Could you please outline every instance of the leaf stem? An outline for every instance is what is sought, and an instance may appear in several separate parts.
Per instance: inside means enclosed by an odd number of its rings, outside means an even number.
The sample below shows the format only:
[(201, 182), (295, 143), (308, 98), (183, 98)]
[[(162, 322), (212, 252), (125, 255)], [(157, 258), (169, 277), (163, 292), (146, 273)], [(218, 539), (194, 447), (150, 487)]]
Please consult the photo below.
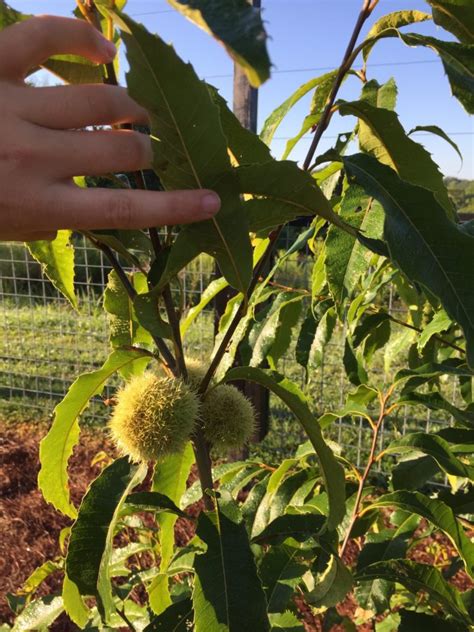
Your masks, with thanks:
[(373, 431), (371, 447), (367, 463), (363, 473), (359, 481), (359, 485), (353, 511), (345, 537), (339, 553), (340, 557), (342, 558), (346, 550), (355, 523), (360, 514), (360, 507), (365, 486), (372, 468), (376, 461), (376, 454), (377, 444), (382, 424), (387, 414), (387, 404), (394, 388), (391, 387), (384, 396), (380, 395), (380, 412), (377, 421), (373, 427)]
[(255, 268), (253, 274), (246, 296), (246, 300), (242, 302), (227, 329), (206, 373), (200, 385), (199, 390), (201, 394), (205, 393), (230, 343), (240, 321), (247, 311), (249, 304), (249, 299), (256, 287), (270, 257), (274, 246), (283, 228), (283, 224), (275, 230), (270, 237), (270, 242), (265, 252)]
[(333, 111), (333, 107), (339, 90), (345, 77), (351, 68), (353, 61), (352, 55), (361, 31), (366, 21), (370, 16), (378, 1), (364, 0), (362, 8), (360, 12), (350, 40), (337, 75), (327, 103), (320, 120), (316, 128), (315, 134), (303, 165), (304, 170), (311, 170), (310, 165), (323, 134), (328, 127)]
[[(89, 238), (96, 247), (102, 251), (119, 278), (133, 304), (133, 302), (137, 295), (137, 293), (124, 270), (115, 256), (111, 248), (94, 240), (92, 236), (88, 235)], [(176, 372), (176, 363), (174, 358), (163, 339), (157, 337), (151, 334), (154, 341), (163, 359), (170, 370), (175, 374)]]
[(136, 629), (125, 613), (124, 609), (117, 608), (117, 613), (125, 623), (132, 632), (135, 632)]
[[(212, 499), (208, 494), (206, 490), (213, 489), (212, 464), (209, 451), (209, 447), (206, 441), (201, 427), (198, 425), (193, 437), (193, 445), (197, 468), (203, 494), (204, 503), (207, 510), (212, 510), (214, 507)], [(172, 331), (176, 359), (178, 372), (185, 380), (188, 376), (181, 336), (179, 319), (175, 308), (169, 284), (167, 284), (163, 289), (162, 293), (168, 318)], [(161, 241), (158, 232), (156, 228), (149, 228), (149, 233), (156, 259), (161, 251)]]
[[(179, 373), (185, 380), (188, 377), (183, 348), (178, 315), (175, 308), (169, 283), (163, 289), (162, 293), (166, 311), (170, 325), (172, 330), (176, 361)], [(161, 242), (157, 228), (151, 227), (149, 233), (156, 259), (160, 255), (161, 249)]]
[[(436, 334), (433, 334), (433, 338), (442, 344), (451, 348), (455, 350), (464, 355), (466, 354), (466, 350)], [(391, 321), (404, 327), (410, 329), (419, 333), (423, 333), (423, 329), (416, 327), (416, 326), (401, 320), (395, 317), (390, 314), (387, 314)], [(371, 310), (375, 313), (386, 313), (384, 312), (375, 310)]]

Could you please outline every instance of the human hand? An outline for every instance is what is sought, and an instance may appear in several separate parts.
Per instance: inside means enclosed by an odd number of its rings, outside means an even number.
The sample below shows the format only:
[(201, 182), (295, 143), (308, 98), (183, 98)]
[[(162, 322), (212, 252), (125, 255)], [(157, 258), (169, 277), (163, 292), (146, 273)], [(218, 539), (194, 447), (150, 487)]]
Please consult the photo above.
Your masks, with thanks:
[(42, 15), (11, 26), (0, 33), (0, 239), (27, 241), (54, 238), (57, 229), (88, 230), (110, 228), (130, 229), (169, 224), (180, 224), (210, 219), (219, 209), (220, 201), (216, 193), (206, 190), (160, 192), (112, 189), (81, 189), (74, 184), (73, 176), (136, 171), (149, 168), (153, 157), (149, 136), (130, 130), (85, 131), (80, 129), (92, 125), (116, 125), (124, 123), (147, 124), (147, 113), (129, 97), (125, 89), (115, 86), (95, 84), (48, 87), (30, 87), (23, 81), (29, 70), (56, 54), (77, 54), (97, 63), (110, 63), (116, 55), (115, 47), (90, 25), (81, 20)]

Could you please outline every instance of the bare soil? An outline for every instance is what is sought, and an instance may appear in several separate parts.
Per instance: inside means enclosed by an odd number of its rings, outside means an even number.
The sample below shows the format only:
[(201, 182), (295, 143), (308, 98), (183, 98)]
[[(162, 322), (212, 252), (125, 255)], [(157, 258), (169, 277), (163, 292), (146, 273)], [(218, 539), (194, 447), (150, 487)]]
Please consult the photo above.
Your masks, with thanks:
[[(8, 594), (16, 594), (33, 570), (46, 561), (60, 557), (58, 539), (61, 529), (71, 524), (70, 520), (56, 512), (53, 507), (45, 502), (37, 488), (37, 478), (39, 467), (39, 443), (45, 431), (44, 424), (36, 426), (31, 424), (8, 426), (0, 424), (0, 532), (2, 536), (0, 542), (0, 623), (11, 623), (14, 617), (6, 598)], [(114, 457), (114, 448), (105, 433), (86, 431), (81, 434), (81, 444), (75, 449), (70, 465), (71, 494), (74, 502), (78, 505), (89, 484), (100, 472), (108, 457)], [(411, 559), (441, 567), (448, 566), (453, 551), (449, 542), (442, 535), (436, 534), (431, 538), (415, 546), (410, 555)], [(295, 599), (296, 604), (303, 618), (306, 632), (321, 632), (323, 628), (321, 617), (314, 616), (302, 599)], [(176, 522), (175, 535), (177, 545), (184, 546), (194, 534), (192, 523), (181, 519)], [(44, 581), (37, 594), (44, 595), (56, 592), (60, 589), (62, 579), (61, 572), (57, 572)], [(350, 594), (337, 609), (340, 614), (355, 619), (357, 604)], [(450, 581), (463, 591), (473, 587), (472, 582), (462, 569)], [(56, 632), (67, 632), (79, 629), (64, 615), (50, 628)], [(355, 565), (360, 547), (356, 542), (350, 542), (344, 561), (350, 565)], [(374, 629), (374, 621), (358, 627), (361, 632), (368, 632)], [(345, 627), (336, 625), (326, 632), (343, 632)], [(202, 508), (198, 502), (191, 510), (196, 516)], [(97, 455), (102, 453), (104, 458), (95, 462)], [(190, 482), (197, 476), (193, 472)]]

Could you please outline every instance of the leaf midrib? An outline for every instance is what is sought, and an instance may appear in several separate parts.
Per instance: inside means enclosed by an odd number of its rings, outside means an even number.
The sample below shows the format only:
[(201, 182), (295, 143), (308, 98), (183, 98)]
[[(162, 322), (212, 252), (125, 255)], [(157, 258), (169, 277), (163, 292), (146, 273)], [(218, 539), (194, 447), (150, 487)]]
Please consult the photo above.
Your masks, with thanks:
[[(174, 115), (164, 91), (160, 83), (153, 67), (149, 62), (147, 57), (137, 37), (135, 40), (145, 62), (157, 84), (169, 114), (173, 122), (181, 143), (183, 149), (199, 189), (203, 188), (199, 177), (196, 171), (180, 128)], [(227, 242), (215, 217), (212, 217), (212, 222), (223, 244), (233, 268), (236, 276), (240, 284), (240, 288), (244, 290), (245, 286), (242, 279), (237, 265)]]
[(446, 8), (438, 4), (435, 0), (431, 0), (430, 3), (433, 7), (446, 15), (452, 19), (468, 36), (471, 41), (474, 41), (474, 36), (456, 16), (448, 11)]
[(227, 582), (227, 576), (226, 572), (225, 563), (224, 550), (222, 542), (222, 532), (220, 518), (219, 507), (216, 502), (216, 512), (217, 528), (219, 536), (218, 538), (220, 554), (220, 559), (222, 571), (225, 602), (225, 606), (227, 621), (228, 626), (230, 626), (230, 613)]

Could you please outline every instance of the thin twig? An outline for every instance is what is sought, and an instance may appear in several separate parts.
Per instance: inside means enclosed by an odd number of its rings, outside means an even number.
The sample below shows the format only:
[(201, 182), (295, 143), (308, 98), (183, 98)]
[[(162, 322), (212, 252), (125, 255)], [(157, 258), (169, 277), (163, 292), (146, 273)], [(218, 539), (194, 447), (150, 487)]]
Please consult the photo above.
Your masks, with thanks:
[[(207, 490), (213, 490), (212, 464), (209, 447), (205, 439), (201, 425), (198, 424), (192, 439), (197, 468), (203, 494), (204, 503), (207, 510), (214, 510), (213, 499), (208, 495)], [(178, 371), (181, 376), (186, 379), (188, 375), (183, 348), (179, 320), (173, 301), (169, 284), (163, 288), (163, 297), (170, 325), (172, 330)], [(149, 231), (156, 259), (161, 251), (161, 243), (158, 231), (154, 228), (150, 228)]]
[(122, 619), (130, 629), (133, 632), (135, 632), (136, 629), (125, 613), (123, 609), (117, 608), (117, 613)]
[(364, 0), (363, 6), (358, 17), (356, 24), (344, 56), (327, 103), (316, 129), (314, 137), (304, 163), (303, 168), (306, 170), (310, 169), (311, 162), (324, 132), (327, 128), (331, 118), (336, 97), (345, 77), (349, 71), (352, 65), (352, 54), (363, 26), (366, 21), (371, 14), (377, 3), (369, 0)]
[[(433, 338), (442, 344), (451, 348), (459, 352), (464, 355), (466, 354), (466, 350), (436, 334), (433, 334)], [(388, 318), (393, 322), (402, 326), (406, 328), (410, 329), (419, 333), (423, 333), (422, 329), (404, 321), (400, 320), (388, 313), (387, 314)], [(376, 310), (372, 310), (373, 313), (387, 313)]]
[(342, 559), (350, 539), (352, 530), (359, 515), (359, 510), (363, 494), (367, 480), (372, 468), (376, 461), (376, 454), (377, 444), (381, 427), (386, 415), (386, 405), (392, 393), (393, 388), (390, 388), (385, 396), (380, 397), (380, 412), (376, 423), (373, 424), (373, 431), (371, 447), (368, 460), (364, 471), (360, 479), (356, 498), (352, 514), (346, 534), (342, 545), (340, 549), (339, 555)]
[[(181, 336), (179, 320), (174, 304), (171, 292), (170, 285), (166, 284), (163, 289), (162, 293), (167, 314), (170, 326), (172, 330), (176, 361), (179, 373), (184, 379), (187, 379), (187, 371)], [(155, 254), (155, 258), (158, 258), (161, 252), (161, 241), (157, 229), (151, 226), (149, 233)]]
[(204, 394), (208, 388), (213, 377), (223, 357), (239, 323), (247, 311), (249, 304), (249, 299), (254, 291), (271, 255), (274, 246), (283, 228), (283, 225), (273, 232), (270, 238), (270, 242), (265, 252), (255, 268), (246, 296), (247, 300), (243, 300), (234, 317), (226, 331), (221, 342), (201, 383), (199, 389), (200, 394)]
[[(94, 240), (92, 236), (88, 238), (93, 242), (95, 246), (103, 252), (122, 283), (131, 301), (133, 302), (137, 296), (137, 292), (131, 283), (127, 275), (117, 259), (111, 248), (106, 245)], [(174, 358), (163, 339), (151, 334), (152, 337), (163, 359), (171, 371), (175, 374), (176, 368), (176, 363)]]

